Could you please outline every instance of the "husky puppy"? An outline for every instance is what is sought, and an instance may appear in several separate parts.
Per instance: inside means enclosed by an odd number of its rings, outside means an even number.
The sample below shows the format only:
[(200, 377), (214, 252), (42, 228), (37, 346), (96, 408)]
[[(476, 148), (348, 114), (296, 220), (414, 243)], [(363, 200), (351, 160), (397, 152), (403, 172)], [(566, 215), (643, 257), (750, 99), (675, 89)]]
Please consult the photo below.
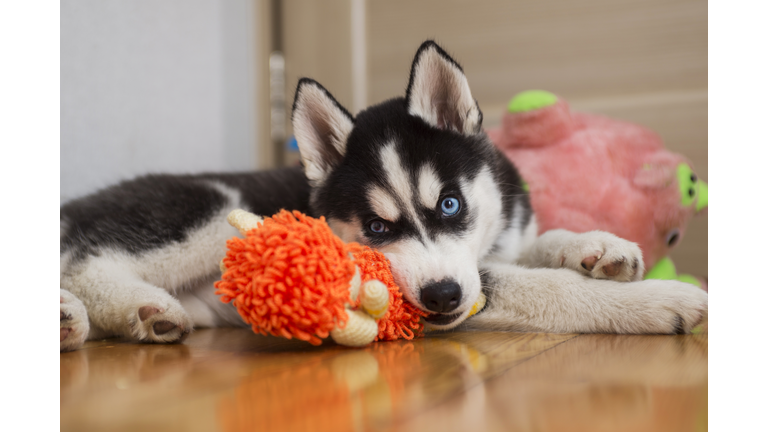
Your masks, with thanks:
[(688, 332), (707, 315), (708, 294), (692, 285), (673, 281), (641, 280), (645, 270), (638, 245), (604, 232), (574, 233), (557, 229), (537, 237), (536, 220), (516, 169), (490, 142), (482, 130), (482, 116), (460, 65), (435, 43), (428, 40), (416, 51), (405, 95), (365, 109), (354, 118), (319, 83), (306, 78), (299, 81), (291, 116), (304, 168), (257, 173), (184, 176), (152, 175), (119, 184), (61, 206), (61, 277), (60, 350), (74, 350), (89, 338), (120, 336), (147, 342), (178, 342), (196, 326), (244, 325), (232, 307), (216, 300), (213, 287), (227, 239), (239, 233), (225, 222), (228, 212), (239, 207), (266, 216), (286, 208), (326, 217), (334, 232), (347, 242), (355, 241), (380, 249), (391, 262), (393, 274), (408, 301), (433, 315), (427, 322), (433, 329), (452, 329), (464, 320), (482, 291), (488, 299), (484, 310), (462, 323), (462, 328), (542, 332), (679, 333)]

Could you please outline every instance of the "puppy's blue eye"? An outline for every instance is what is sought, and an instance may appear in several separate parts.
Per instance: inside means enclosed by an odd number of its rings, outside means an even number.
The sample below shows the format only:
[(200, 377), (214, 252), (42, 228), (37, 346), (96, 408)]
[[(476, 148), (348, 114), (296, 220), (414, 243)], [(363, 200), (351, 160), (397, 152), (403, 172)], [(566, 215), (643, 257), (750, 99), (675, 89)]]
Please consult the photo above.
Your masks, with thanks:
[(375, 220), (371, 222), (370, 221), (369, 228), (373, 233), (381, 233), (389, 231), (389, 230), (386, 225), (386, 224), (379, 220)]
[(444, 216), (454, 216), (459, 212), (460, 208), (460, 202), (457, 198), (451, 197), (447, 197), (442, 200), (441, 205), (441, 209)]

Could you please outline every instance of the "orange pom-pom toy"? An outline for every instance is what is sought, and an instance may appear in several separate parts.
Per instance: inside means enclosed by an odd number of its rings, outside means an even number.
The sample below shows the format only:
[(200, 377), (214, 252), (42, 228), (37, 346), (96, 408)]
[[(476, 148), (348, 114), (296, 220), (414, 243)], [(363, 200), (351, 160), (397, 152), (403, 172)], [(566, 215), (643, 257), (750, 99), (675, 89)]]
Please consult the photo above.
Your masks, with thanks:
[(255, 332), (304, 340), (316, 345), (330, 335), (337, 343), (350, 346), (363, 346), (375, 340), (411, 339), (424, 329), (419, 319), (427, 314), (404, 300), (392, 277), (388, 260), (381, 253), (356, 243), (344, 244), (329, 228), (323, 217), (315, 219), (298, 212), (282, 211), (270, 218), (263, 219), (242, 210), (234, 210), (227, 219), (246, 237), (230, 239), (227, 243), (227, 253), (221, 264), (222, 278), (215, 286), (222, 302), (231, 302), (245, 321), (250, 324)]

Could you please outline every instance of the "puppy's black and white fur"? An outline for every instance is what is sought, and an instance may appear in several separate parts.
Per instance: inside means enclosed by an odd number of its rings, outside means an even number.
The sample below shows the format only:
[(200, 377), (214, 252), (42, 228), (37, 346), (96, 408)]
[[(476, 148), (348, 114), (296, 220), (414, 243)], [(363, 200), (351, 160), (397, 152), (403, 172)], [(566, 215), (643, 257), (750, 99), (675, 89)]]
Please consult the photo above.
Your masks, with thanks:
[(427, 40), (416, 52), (405, 97), (396, 98), (368, 108), (353, 118), (318, 82), (302, 78), (297, 88), (292, 119), (304, 167), (259, 173), (186, 176), (149, 176), (126, 182), (61, 206), (61, 351), (76, 349), (88, 338), (122, 336), (145, 342), (178, 342), (195, 326), (243, 325), (233, 308), (217, 300), (212, 285), (217, 278), (226, 240), (239, 233), (226, 222), (227, 213), (239, 207), (266, 216), (286, 208), (326, 217), (334, 232), (347, 242), (356, 241), (380, 249), (391, 262), (394, 276), (410, 303), (435, 314), (427, 321), (432, 328), (452, 329), (461, 323), (483, 291), (488, 299), (485, 309), (465, 321), (463, 327), (481, 329), (558, 332), (677, 333), (689, 331), (707, 315), (707, 293), (691, 285), (673, 281), (641, 280), (644, 270), (638, 245), (604, 232), (573, 233), (558, 229), (537, 237), (536, 220), (516, 169), (495, 149), (481, 129), (482, 115), (460, 66), (435, 43)]

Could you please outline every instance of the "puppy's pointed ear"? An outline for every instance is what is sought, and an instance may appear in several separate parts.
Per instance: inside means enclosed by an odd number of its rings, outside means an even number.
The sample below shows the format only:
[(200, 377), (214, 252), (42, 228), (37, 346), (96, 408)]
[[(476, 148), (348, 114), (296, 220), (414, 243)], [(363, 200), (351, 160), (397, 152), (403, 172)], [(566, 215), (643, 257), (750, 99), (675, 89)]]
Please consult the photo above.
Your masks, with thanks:
[(482, 114), (476, 102), (473, 98), (466, 78), (460, 65), (433, 41), (426, 41), (421, 45), (416, 54), (411, 68), (410, 79), (406, 94), (406, 98), (409, 114), (419, 117), (434, 127), (442, 129), (454, 130), (463, 134), (473, 134), (481, 132), (482, 120)]
[(321, 184), (330, 172), (342, 159), (346, 151), (347, 139), (353, 128), (354, 120), (348, 111), (339, 104), (327, 90), (314, 80), (303, 77), (298, 84), (292, 111), (292, 118), (293, 128), (300, 152), (306, 176), (314, 186)]

